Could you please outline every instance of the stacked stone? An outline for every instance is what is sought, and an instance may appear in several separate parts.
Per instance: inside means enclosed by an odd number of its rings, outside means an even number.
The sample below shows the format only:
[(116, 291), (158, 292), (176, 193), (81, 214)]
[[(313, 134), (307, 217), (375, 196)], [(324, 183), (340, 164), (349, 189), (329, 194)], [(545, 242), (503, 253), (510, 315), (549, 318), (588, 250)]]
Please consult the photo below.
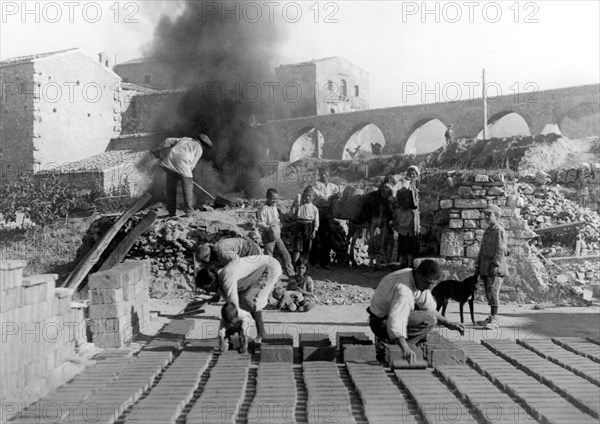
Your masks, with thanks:
[(585, 185), (600, 184), (600, 163), (596, 163), (592, 164), (583, 162), (578, 168), (573, 167), (571, 168), (561, 168), (554, 171), (552, 176), (555, 183), (560, 184), (572, 184), (579, 183)]
[(222, 354), (219, 358), (216, 365), (211, 369), (209, 378), (200, 397), (194, 405), (186, 418), (186, 424), (195, 424), (216, 422), (229, 423), (235, 422), (241, 408), (248, 380), (248, 371), (250, 364), (250, 355), (246, 354), (241, 355), (234, 351), (230, 351)]
[(296, 384), (292, 364), (278, 363), (260, 363), (257, 374), (256, 394), (247, 414), (248, 422), (255, 422), (276, 423), (295, 422), (295, 413), (297, 401), (297, 397)]
[(447, 257), (464, 257), (475, 258), (479, 251), (481, 241), (487, 224), (482, 211), (490, 204), (496, 204), (502, 208), (502, 216), (499, 222), (507, 232), (509, 247), (514, 252), (513, 246), (523, 250), (523, 254), (528, 253), (523, 241), (535, 236), (526, 223), (519, 215), (518, 198), (507, 194), (512, 188), (509, 184), (502, 181), (491, 180), (487, 175), (475, 175), (474, 181), (464, 181), (458, 188), (457, 193), (452, 195), (448, 198), (440, 200), (440, 209), (448, 211), (449, 221), (448, 228), (442, 231), (440, 246), (440, 255)]
[(442, 336), (436, 332), (431, 332), (429, 335), (426, 343), (422, 344), (423, 353), (430, 367), (435, 367), (443, 365), (448, 365), (465, 364), (466, 358), (465, 351), (452, 342)]
[(127, 261), (117, 265), (109, 270), (100, 272), (90, 275), (88, 284), (90, 293), (89, 322), (93, 342), (99, 347), (120, 347), (133, 338), (137, 333), (143, 329), (150, 320), (149, 303), (150, 261)]
[(20, 402), (29, 403), (39, 397), (42, 383), (56, 367), (60, 366), (70, 356), (76, 353), (80, 345), (85, 342), (85, 324), (82, 309), (71, 309), (71, 299), (70, 292), (60, 289), (55, 289), (56, 274), (35, 275), (23, 278), (24, 261), (9, 260), (0, 262), (0, 322), (3, 340), (0, 344), (0, 374), (2, 402)]
[(330, 419), (334, 419), (341, 423), (346, 423), (350, 424), (355, 422), (351, 409), (350, 395), (341, 378), (336, 364), (332, 362), (320, 361), (303, 362), (303, 369), (304, 379), (307, 390), (308, 399), (307, 403), (308, 423), (323, 423)]
[(302, 355), (303, 361), (336, 361), (336, 349), (332, 346), (328, 334), (318, 333), (300, 333), (299, 338), (299, 343)]

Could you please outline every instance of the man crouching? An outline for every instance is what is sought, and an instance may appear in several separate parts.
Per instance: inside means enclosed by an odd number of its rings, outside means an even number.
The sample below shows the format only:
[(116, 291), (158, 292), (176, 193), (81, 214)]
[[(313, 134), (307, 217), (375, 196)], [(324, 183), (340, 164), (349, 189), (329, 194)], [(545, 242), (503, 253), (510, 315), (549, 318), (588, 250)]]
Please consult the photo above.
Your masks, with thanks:
[(241, 353), (246, 353), (248, 349), (248, 330), (253, 321), (251, 315), (246, 311), (237, 308), (235, 304), (231, 302), (227, 302), (221, 309), (221, 317), (219, 333), (219, 348), (221, 352), (229, 351), (229, 345), (232, 341), (232, 337), (237, 334), (239, 338), (239, 342), (240, 346), (238, 350)]
[(439, 266), (434, 260), (423, 260), (417, 269), (407, 268), (390, 273), (383, 278), (378, 285), (368, 309), (370, 326), (375, 336), (376, 348), (381, 351), (384, 343), (393, 343), (398, 345), (402, 351), (404, 358), (413, 364), (416, 358), (414, 351), (409, 346), (426, 339), (428, 333), (438, 324), (459, 332), (464, 336), (464, 326), (458, 323), (452, 323), (436, 311), (436, 303), (431, 293), (430, 289), (442, 275)]

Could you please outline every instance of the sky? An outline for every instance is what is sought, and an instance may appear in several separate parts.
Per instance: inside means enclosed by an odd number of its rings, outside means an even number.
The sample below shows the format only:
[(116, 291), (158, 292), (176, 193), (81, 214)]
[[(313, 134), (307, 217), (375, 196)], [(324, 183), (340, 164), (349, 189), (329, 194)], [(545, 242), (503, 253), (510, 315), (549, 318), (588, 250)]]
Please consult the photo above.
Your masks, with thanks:
[[(523, 93), (586, 84), (597, 84), (600, 80), (600, 1), (504, 1), (440, 1), (322, 1), (275, 2), (257, 1), (240, 13), (239, 19), (256, 20), (260, 9), (260, 23), (268, 24), (269, 12), (285, 22), (289, 35), (278, 55), (280, 64), (300, 62), (321, 57), (342, 56), (370, 73), (370, 108), (466, 99), (481, 95), (481, 70), (486, 68), (486, 82), (491, 85), (487, 95)], [(181, 1), (0, 1), (0, 59), (77, 47), (94, 58), (102, 50), (119, 63), (143, 55), (152, 39), (155, 26), (162, 15), (176, 16), (184, 9)]]

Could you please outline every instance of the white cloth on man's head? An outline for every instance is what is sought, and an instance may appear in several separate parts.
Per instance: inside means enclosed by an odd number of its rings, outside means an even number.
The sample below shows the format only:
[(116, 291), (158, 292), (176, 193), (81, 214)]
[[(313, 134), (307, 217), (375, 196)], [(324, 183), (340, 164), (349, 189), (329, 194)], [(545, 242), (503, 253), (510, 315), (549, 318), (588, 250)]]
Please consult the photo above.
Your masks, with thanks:
[(161, 166), (167, 169), (175, 172), (185, 177), (193, 178), (193, 171), (199, 160), (202, 155), (203, 151), (201, 144), (193, 138), (185, 137), (181, 138), (166, 138), (160, 147), (160, 150), (170, 148), (168, 153), (161, 162)]
[[(253, 256), (248, 256), (235, 261), (231, 262), (217, 272), (220, 288), (226, 300), (240, 307), (239, 293), (244, 292), (256, 284), (264, 285), (258, 290), (254, 305), (256, 310), (261, 310), (268, 304), (268, 297), (282, 274), (282, 268), (278, 261), (272, 257), (267, 255), (257, 255)], [(265, 272), (267, 277), (263, 281), (261, 278)]]
[(376, 289), (370, 304), (370, 312), (380, 318), (387, 317), (387, 329), (390, 340), (393, 340), (399, 337), (407, 338), (407, 326), (410, 312), (413, 311), (416, 305), (422, 310), (435, 311), (437, 306), (436, 302), (430, 290), (421, 291), (417, 289), (413, 276), (413, 269), (409, 268), (405, 268), (391, 273), (387, 275), (381, 280)]

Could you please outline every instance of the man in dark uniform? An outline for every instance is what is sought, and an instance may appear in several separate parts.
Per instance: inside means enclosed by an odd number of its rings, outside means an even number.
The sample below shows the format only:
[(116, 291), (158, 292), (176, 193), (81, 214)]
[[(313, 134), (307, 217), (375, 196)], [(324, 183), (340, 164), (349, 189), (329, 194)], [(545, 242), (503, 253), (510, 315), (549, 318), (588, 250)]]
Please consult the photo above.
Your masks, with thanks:
[(499, 297), (500, 288), (507, 273), (506, 255), (507, 249), (506, 233), (504, 229), (497, 221), (501, 215), (501, 208), (495, 204), (491, 204), (483, 211), (487, 222), (489, 226), (485, 231), (481, 243), (480, 250), (475, 263), (475, 271), (476, 275), (481, 276), (484, 286), (487, 300), (490, 307), (490, 315), (486, 320), (477, 322), (486, 329), (497, 329), (499, 325), (498, 315)]

